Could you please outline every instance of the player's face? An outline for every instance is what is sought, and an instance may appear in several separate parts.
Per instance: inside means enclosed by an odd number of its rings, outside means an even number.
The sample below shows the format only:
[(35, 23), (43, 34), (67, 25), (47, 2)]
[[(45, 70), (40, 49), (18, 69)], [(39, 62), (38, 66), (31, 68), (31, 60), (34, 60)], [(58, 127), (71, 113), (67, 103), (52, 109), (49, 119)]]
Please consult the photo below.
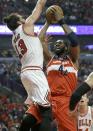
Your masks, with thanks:
[(65, 51), (65, 45), (63, 41), (64, 40), (60, 40), (56, 41), (56, 43), (54, 45), (54, 50), (55, 54), (63, 54)]
[(88, 103), (88, 99), (86, 95), (82, 96), (82, 97), (79, 103), (79, 106), (83, 105), (87, 105)]

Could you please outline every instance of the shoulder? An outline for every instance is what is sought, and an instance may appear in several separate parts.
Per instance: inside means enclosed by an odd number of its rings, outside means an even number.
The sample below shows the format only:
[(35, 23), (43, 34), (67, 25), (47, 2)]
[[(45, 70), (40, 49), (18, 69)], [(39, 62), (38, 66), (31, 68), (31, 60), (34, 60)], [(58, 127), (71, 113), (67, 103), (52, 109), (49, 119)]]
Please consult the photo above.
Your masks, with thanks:
[(29, 35), (29, 34), (33, 36), (34, 34), (34, 24), (30, 25), (26, 23), (23, 25), (22, 24), (22, 28), (24, 33)]

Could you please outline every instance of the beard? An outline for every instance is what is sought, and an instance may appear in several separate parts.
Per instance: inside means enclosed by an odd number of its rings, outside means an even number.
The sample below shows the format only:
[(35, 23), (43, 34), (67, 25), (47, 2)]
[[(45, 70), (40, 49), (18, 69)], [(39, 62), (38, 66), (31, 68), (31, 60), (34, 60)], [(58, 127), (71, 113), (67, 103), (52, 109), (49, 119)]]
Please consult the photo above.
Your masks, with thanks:
[(58, 48), (54, 49), (54, 53), (59, 56), (66, 53), (64, 52), (66, 51), (65, 48), (65, 45), (63, 48), (59, 49), (60, 48), (56, 49)]

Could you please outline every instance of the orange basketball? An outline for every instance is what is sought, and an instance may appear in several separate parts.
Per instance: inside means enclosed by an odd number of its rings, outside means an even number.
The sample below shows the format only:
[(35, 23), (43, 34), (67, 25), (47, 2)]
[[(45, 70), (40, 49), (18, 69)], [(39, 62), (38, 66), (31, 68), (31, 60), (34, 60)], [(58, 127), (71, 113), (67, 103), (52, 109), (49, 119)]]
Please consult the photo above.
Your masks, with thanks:
[(57, 23), (57, 21), (55, 17), (55, 15), (53, 11), (53, 9), (56, 9), (56, 11), (59, 10), (62, 14), (63, 16), (63, 12), (60, 6), (56, 5), (53, 5), (49, 7), (46, 11), (46, 18), (48, 22), (53, 23)]

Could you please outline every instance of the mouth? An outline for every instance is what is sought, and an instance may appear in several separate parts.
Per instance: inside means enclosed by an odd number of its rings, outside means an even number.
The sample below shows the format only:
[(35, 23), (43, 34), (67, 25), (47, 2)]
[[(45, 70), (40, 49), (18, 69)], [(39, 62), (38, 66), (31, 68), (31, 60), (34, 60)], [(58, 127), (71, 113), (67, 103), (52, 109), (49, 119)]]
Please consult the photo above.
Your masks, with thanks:
[(56, 48), (56, 50), (60, 50), (60, 48)]
[(84, 100), (80, 101), (82, 103), (85, 101), (82, 101)]

